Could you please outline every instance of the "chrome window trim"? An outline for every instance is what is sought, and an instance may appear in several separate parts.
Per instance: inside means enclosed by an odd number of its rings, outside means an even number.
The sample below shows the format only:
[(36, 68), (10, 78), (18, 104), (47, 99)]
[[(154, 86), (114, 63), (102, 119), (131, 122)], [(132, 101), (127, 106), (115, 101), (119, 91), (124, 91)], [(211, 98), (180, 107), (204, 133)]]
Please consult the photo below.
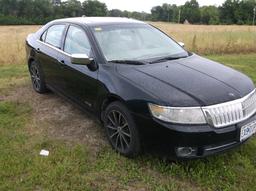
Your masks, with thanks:
[(54, 46), (44, 42), (38, 39), (37, 38), (37, 42), (38, 42), (49, 47), (50, 48), (51, 48), (67, 56), (71, 57), (72, 55), (67, 53), (60, 49)]

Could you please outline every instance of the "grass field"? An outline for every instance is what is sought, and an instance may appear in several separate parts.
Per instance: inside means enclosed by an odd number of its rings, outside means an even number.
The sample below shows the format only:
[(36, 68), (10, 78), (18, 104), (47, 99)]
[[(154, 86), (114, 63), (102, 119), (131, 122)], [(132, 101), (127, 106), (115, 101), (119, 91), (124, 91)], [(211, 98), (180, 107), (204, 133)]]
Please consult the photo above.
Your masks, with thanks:
[[(172, 162), (146, 154), (134, 160), (125, 158), (113, 152), (107, 142), (101, 127), (89, 114), (82, 112), (66, 101), (54, 94), (39, 95), (33, 92), (31, 86), (25, 62), (24, 51), (24, 38), (28, 33), (38, 29), (38, 26), (12, 26), (10, 27), (0, 27), (0, 55), (0, 175), (0, 190), (132, 190), (155, 190), (159, 191), (172, 190), (212, 190), (216, 191), (229, 190), (235, 191), (256, 190), (255, 178), (256, 174), (256, 139), (252, 138), (249, 142), (242, 146), (224, 154), (200, 160), (181, 162)], [(194, 27), (178, 25), (180, 29), (176, 26), (165, 26), (161, 23), (156, 23), (164, 28), (167, 33), (176, 34), (178, 40), (183, 41), (190, 47), (190, 43), (193, 38), (192, 33), (204, 33), (201, 37), (209, 33), (224, 38), (219, 34), (225, 31), (232, 31), (240, 33), (241, 44), (249, 43), (255, 39), (255, 29), (251, 28), (248, 32), (249, 27), (227, 26), (219, 26), (215, 29), (207, 26)], [(256, 51), (251, 50), (247, 53), (236, 55), (207, 55), (212, 59), (223, 63), (248, 74), (256, 84)], [(50, 155), (46, 157), (39, 156), (40, 149), (46, 149), (50, 151)], [(198, 34), (197, 41), (198, 47), (204, 46)], [(184, 30), (185, 38), (178, 39), (182, 36), (179, 31), (182, 27)], [(253, 39), (247, 41), (247, 37)], [(242, 47), (236, 46), (236, 50)], [(214, 38), (209, 38), (210, 42)]]
[[(216, 26), (194, 25), (187, 25), (169, 24), (158, 22), (150, 23), (161, 29), (176, 40), (181, 41), (185, 43), (187, 49), (197, 53), (206, 55), (207, 54), (223, 54), (252, 53), (256, 53), (256, 27), (250, 26)], [(41, 27), (39, 26), (0, 26), (0, 47), (1, 55), (0, 60), (0, 64), (8, 64), (25, 63), (24, 42), (27, 34), (34, 32)], [(18, 52), (21, 54), (16, 54)]]
[(169, 35), (175, 38), (175, 40), (184, 42), (189, 50), (202, 54), (227, 54), (256, 52), (256, 27), (250, 26), (222, 26), (224, 25), (217, 26), (211, 25), (207, 26), (203, 25), (180, 25), (176, 24), (156, 23), (151, 23), (155, 26), (159, 28)]

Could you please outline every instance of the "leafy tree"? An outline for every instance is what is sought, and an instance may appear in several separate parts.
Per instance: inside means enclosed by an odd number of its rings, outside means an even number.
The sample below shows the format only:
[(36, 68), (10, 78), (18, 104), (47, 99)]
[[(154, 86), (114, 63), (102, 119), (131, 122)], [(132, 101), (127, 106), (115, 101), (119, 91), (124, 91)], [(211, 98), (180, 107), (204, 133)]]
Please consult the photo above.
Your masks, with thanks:
[(187, 20), (191, 23), (199, 23), (200, 21), (200, 11), (198, 2), (195, 0), (189, 0), (191, 1), (187, 1), (182, 8), (181, 20), (183, 23), (186, 19)]
[(18, 2), (18, 16), (21, 17), (33, 17), (35, 12), (34, 11), (34, 5), (33, 7), (34, 2), (31, 0), (21, 0), (19, 1)]
[(106, 16), (107, 14), (107, 7), (105, 3), (102, 3), (97, 0), (88, 0), (84, 1), (82, 5), (84, 12), (85, 15), (88, 16)]
[(235, 17), (236, 13), (235, 13), (237, 8), (239, 7), (239, 0), (226, 0), (220, 8), (220, 19), (221, 19), (223, 23), (228, 24), (232, 24), (237, 23), (237, 18)]
[(0, 0), (0, 14), (5, 15), (17, 15), (17, 9), (18, 5), (17, 0)]
[[(31, 11), (33, 15), (33, 17), (45, 18), (46, 17), (52, 16), (54, 14), (54, 10), (52, 5), (50, 1), (48, 0), (37, 0), (33, 1), (33, 10)], [(29, 16), (31, 17), (31, 15), (26, 15)]]
[(178, 22), (179, 17), (179, 13), (181, 9), (181, 8), (176, 5), (171, 5), (170, 10), (171, 11), (170, 14), (170, 21), (174, 22)]
[(253, 16), (253, 8), (256, 7), (256, 0), (242, 0), (239, 4), (238, 10), (237, 8), (235, 12), (235, 16), (237, 19), (237, 24), (252, 24)]
[(109, 16), (114, 17), (122, 17), (123, 16), (123, 12), (121, 10), (117, 9), (113, 9), (109, 11), (108, 14)]
[(156, 6), (152, 8), (151, 11), (152, 20), (155, 21), (163, 21), (163, 14), (164, 10), (163, 10), (162, 6)]
[(172, 5), (164, 3), (162, 6), (156, 6), (151, 9), (151, 16), (152, 20), (157, 21), (178, 22), (179, 12), (180, 8), (176, 5)]
[(217, 7), (213, 6), (204, 6), (200, 8), (201, 18), (201, 23), (206, 24), (219, 24), (220, 20), (219, 22), (219, 9)]
[(136, 11), (132, 12), (128, 15), (131, 15), (129, 17), (140, 20), (147, 20), (149, 16), (147, 13), (143, 12), (134, 12)]
[(65, 17), (75, 17), (82, 16), (83, 12), (81, 2), (77, 0), (67, 0), (67, 1), (62, 3), (63, 15), (64, 13)]
[(131, 17), (131, 13), (130, 12), (125, 10), (124, 12), (123, 10), (123, 17), (127, 17), (127, 18)]

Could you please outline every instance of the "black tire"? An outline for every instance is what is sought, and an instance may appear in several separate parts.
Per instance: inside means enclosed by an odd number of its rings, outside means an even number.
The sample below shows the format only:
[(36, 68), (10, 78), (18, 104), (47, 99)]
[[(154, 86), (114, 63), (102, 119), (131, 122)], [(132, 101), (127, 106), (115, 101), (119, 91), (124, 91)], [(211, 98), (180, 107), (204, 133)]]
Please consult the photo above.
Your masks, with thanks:
[(103, 121), (107, 136), (108, 139), (113, 149), (119, 153), (127, 157), (134, 157), (141, 153), (141, 146), (139, 134), (138, 130), (134, 121), (130, 113), (126, 107), (120, 102), (116, 101), (107, 106), (107, 107), (104, 113)]
[(37, 92), (43, 94), (41, 93), (45, 93), (49, 91), (47, 90), (43, 75), (42, 71), (39, 65), (36, 61), (32, 61), (30, 65), (29, 66), (29, 70), (30, 74), (33, 87), (33, 89)]

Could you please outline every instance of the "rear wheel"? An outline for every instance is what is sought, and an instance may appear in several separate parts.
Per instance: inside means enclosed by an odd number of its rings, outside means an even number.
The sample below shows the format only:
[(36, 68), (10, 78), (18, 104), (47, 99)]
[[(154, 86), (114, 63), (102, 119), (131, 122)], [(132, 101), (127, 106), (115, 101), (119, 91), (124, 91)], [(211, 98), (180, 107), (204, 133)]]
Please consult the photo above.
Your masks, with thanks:
[(47, 91), (47, 90), (44, 79), (42, 73), (42, 72), (38, 63), (34, 61), (32, 61), (29, 67), (30, 74), (33, 87), (34, 90), (39, 93), (46, 93)]
[(129, 157), (133, 157), (139, 154), (141, 149), (140, 142), (139, 134), (134, 121), (130, 113), (126, 107), (120, 102), (113, 102), (106, 108), (104, 118), (104, 126), (106, 130), (107, 136), (110, 143), (114, 150), (123, 155)]

